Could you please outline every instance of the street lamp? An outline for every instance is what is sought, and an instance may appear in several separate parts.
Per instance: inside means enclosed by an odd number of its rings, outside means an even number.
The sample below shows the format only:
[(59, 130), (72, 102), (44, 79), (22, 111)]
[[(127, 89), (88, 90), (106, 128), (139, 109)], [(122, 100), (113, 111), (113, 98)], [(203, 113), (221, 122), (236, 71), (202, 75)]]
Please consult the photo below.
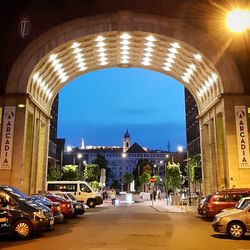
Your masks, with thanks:
[(78, 162), (79, 176), (81, 176), (81, 162), (82, 154), (80, 153), (77, 154)]
[(165, 161), (164, 170), (165, 174), (166, 186), (166, 196), (167, 206), (168, 204), (168, 183), (167, 168), (167, 159), (169, 159), (169, 155), (167, 153), (165, 156)]
[(235, 8), (228, 13), (226, 19), (226, 25), (229, 30), (236, 33), (240, 33), (245, 31), (250, 28), (250, 10), (245, 9)]
[(122, 179), (121, 188), (121, 192), (123, 192), (124, 184), (124, 160), (126, 157), (126, 153), (122, 153)]

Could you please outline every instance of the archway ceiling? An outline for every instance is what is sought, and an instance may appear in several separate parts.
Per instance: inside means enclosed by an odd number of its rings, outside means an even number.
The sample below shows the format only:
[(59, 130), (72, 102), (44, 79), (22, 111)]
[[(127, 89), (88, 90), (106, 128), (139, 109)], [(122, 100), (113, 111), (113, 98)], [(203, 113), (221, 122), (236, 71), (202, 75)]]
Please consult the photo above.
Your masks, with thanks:
[(74, 78), (85, 73), (105, 68), (116, 67), (132, 67), (143, 68), (161, 72), (174, 78), (183, 84), (193, 95), (197, 103), (200, 110), (204, 110), (222, 91), (221, 82), (215, 67), (197, 50), (182, 42), (166, 36), (143, 32), (134, 31), (132, 32), (109, 32), (81, 37), (76, 40), (65, 43), (53, 50), (40, 61), (34, 69), (29, 80), (28, 88), (28, 92), (33, 98), (37, 102), (45, 109), (49, 111), (53, 100), (55, 96), (65, 84)]

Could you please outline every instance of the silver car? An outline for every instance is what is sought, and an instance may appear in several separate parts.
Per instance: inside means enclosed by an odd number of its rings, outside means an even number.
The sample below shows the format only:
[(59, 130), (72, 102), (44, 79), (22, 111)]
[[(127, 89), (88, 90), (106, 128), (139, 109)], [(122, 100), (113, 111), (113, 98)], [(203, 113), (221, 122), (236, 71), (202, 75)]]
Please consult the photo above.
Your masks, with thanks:
[(243, 238), (246, 232), (250, 232), (250, 197), (244, 197), (246, 198), (242, 198), (236, 205), (235, 208), (227, 210), (216, 215), (213, 221), (212, 226), (214, 230), (214, 231), (227, 234), (233, 239), (239, 239)]

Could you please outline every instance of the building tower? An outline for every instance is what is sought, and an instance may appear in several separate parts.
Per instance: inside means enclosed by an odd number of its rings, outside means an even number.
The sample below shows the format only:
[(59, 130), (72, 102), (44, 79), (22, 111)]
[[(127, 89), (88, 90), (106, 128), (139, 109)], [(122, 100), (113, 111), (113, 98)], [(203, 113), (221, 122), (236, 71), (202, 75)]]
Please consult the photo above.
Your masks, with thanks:
[(123, 153), (124, 153), (129, 149), (131, 144), (130, 139), (130, 133), (129, 135), (127, 128), (123, 138)]

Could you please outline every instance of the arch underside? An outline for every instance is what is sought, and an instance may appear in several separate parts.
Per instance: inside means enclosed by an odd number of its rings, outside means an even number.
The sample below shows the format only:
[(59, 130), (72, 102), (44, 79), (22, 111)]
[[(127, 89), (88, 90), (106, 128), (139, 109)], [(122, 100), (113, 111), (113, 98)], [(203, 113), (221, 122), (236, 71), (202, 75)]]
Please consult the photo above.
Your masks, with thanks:
[(128, 68), (129, 67), (150, 69), (171, 76), (183, 84), (193, 95), (197, 103), (200, 110), (202, 110), (218, 96), (222, 90), (220, 78), (215, 68), (202, 53), (181, 41), (162, 35), (144, 32), (134, 31), (118, 32), (120, 31), (114, 31), (88, 35), (64, 43), (51, 51), (40, 60), (36, 65), (29, 79), (27, 92), (48, 112), (54, 98), (61, 88), (71, 80), (80, 75), (93, 71), (105, 68), (116, 67)]

